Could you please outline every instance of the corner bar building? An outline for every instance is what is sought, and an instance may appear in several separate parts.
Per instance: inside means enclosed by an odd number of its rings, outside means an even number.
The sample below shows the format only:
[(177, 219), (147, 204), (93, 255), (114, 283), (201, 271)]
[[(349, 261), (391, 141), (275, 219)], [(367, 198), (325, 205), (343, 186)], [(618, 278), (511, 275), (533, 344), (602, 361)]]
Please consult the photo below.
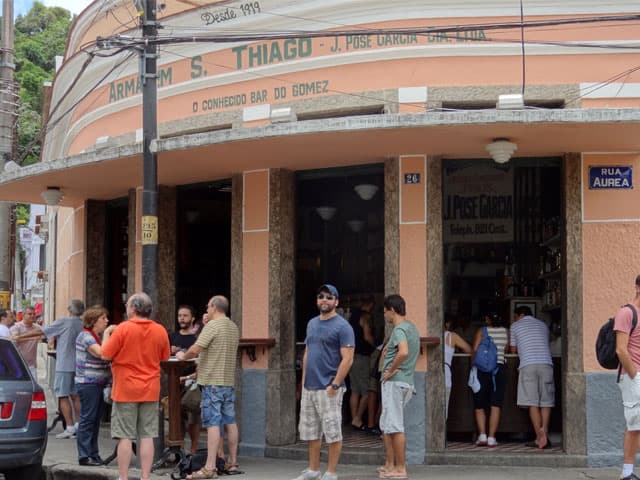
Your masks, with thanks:
[[(593, 347), (598, 327), (634, 294), (633, 282), (640, 269), (640, 189), (640, 89), (638, 21), (628, 1), (525, 1), (524, 22), (533, 22), (521, 31), (519, 2), (497, 0), (492, 2), (279, 0), (234, 1), (166, 0), (158, 16), (165, 37), (264, 35), (256, 41), (167, 43), (160, 48), (158, 87), (158, 138), (151, 143), (158, 156), (159, 200), (158, 320), (173, 330), (177, 305), (189, 302), (201, 310), (211, 294), (227, 294), (247, 347), (242, 349), (238, 401), (242, 453), (256, 455), (304, 457), (304, 448), (296, 443), (297, 361), (307, 322), (315, 312), (315, 288), (326, 281), (337, 285), (345, 313), (372, 295), (379, 311), (383, 295), (398, 292), (407, 300), (408, 314), (424, 338), (416, 376), (417, 394), (410, 404), (407, 447), (410, 463), (478, 463), (534, 465), (602, 465), (621, 457), (623, 417), (614, 373), (599, 369)], [(55, 185), (65, 194), (58, 211), (50, 214), (48, 293), (53, 317), (62, 316), (69, 297), (107, 305), (115, 321), (121, 321), (125, 296), (141, 288), (142, 99), (137, 56), (128, 50), (86, 61), (96, 38), (117, 34), (141, 36), (132, 1), (100, 0), (90, 5), (73, 23), (64, 58), (51, 87), (41, 163), (0, 174), (0, 200), (39, 203), (42, 190)], [(463, 336), (479, 327), (482, 315), (492, 310), (511, 321), (514, 306), (529, 305), (553, 330), (557, 402), (550, 425), (554, 448), (541, 452), (523, 446), (530, 433), (527, 412), (514, 407), (518, 357), (508, 357), (510, 376), (496, 450), (489, 455), (474, 448), (473, 408), (466, 382), (469, 356), (456, 354), (449, 418), (445, 420), (442, 346), (426, 339), (442, 337), (445, 316), (453, 318)], [(376, 437), (347, 433), (344, 461), (377, 462), (383, 448)], [(268, 38), (283, 32), (299, 32), (296, 38)], [(524, 92), (524, 107), (516, 97), (499, 97)]]

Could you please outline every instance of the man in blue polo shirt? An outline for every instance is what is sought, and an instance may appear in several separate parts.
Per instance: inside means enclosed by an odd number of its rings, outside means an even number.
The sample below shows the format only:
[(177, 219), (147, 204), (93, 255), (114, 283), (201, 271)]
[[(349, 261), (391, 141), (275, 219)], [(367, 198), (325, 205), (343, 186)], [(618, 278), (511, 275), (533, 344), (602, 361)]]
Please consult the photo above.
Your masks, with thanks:
[(302, 366), (302, 391), (299, 430), (301, 440), (308, 442), (309, 467), (295, 480), (317, 480), (321, 479), (320, 466), (320, 454), (323, 434), (328, 445), (328, 466), (321, 480), (337, 480), (336, 470), (342, 448), (342, 401), (345, 390), (344, 381), (353, 362), (355, 341), (353, 329), (349, 323), (336, 312), (339, 294), (334, 285), (324, 284), (317, 291), (317, 306), (320, 314), (308, 322)]
[(517, 405), (523, 408), (528, 407), (531, 421), (536, 436), (535, 445), (539, 449), (549, 448), (551, 445), (547, 437), (551, 408), (555, 406), (555, 390), (553, 374), (553, 365), (549, 343), (549, 330), (546, 324), (540, 320), (533, 317), (530, 307), (522, 306), (515, 309), (515, 321), (511, 327), (510, 345), (512, 353), (518, 353), (520, 359), (517, 398)]

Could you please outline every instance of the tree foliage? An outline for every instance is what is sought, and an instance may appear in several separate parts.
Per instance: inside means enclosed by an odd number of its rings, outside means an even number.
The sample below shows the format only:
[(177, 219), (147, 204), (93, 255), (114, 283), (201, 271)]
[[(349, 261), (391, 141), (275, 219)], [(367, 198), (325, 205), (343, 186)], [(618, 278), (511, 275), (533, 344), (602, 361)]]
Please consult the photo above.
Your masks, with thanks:
[(55, 72), (55, 56), (64, 54), (65, 45), (72, 19), (71, 13), (62, 7), (47, 7), (36, 0), (28, 13), (17, 17), (15, 23), (15, 51), (16, 79), (19, 85), (20, 103), (18, 122), (18, 144), (17, 161), (25, 165), (39, 161), (41, 147), (43, 87), (43, 82), (52, 80)]

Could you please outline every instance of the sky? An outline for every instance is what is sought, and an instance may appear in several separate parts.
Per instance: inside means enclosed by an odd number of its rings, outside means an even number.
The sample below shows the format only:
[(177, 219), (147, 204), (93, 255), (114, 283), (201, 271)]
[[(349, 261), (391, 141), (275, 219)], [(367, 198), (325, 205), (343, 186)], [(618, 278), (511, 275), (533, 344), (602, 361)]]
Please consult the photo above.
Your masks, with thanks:
[[(39, 0), (46, 6), (59, 6), (71, 11), (72, 14), (78, 14), (91, 3), (92, 0)], [(15, 16), (27, 13), (31, 7), (34, 0), (14, 0), (14, 12)]]

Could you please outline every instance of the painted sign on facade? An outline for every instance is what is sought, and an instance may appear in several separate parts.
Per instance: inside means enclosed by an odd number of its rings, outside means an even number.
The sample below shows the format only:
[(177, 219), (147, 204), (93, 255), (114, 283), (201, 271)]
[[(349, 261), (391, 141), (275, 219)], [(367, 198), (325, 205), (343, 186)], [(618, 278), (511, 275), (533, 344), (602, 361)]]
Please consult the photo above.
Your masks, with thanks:
[(633, 178), (632, 176), (633, 170), (632, 166), (589, 166), (589, 189), (633, 189)]
[(445, 168), (443, 191), (443, 218), (444, 228), (443, 235), (445, 243), (456, 243), (509, 242), (513, 241), (513, 170), (510, 166), (476, 165), (470, 162), (467, 166)]

